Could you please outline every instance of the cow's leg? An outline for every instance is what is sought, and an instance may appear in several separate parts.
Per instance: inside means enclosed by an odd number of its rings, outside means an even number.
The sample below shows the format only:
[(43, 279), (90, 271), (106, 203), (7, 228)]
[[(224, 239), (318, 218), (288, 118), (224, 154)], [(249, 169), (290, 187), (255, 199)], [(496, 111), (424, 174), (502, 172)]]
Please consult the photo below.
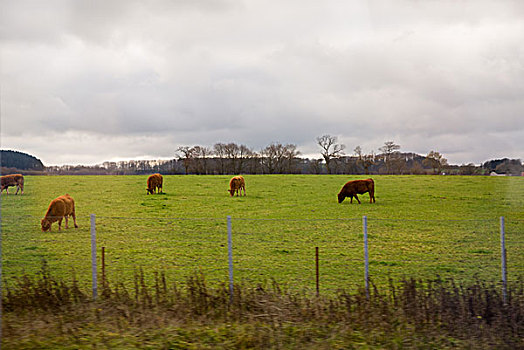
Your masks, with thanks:
[(74, 209), (71, 215), (73, 219), (74, 225), (75, 228), (79, 228), (78, 227), (76, 220), (76, 215)]
[(58, 221), (58, 230), (61, 231), (61, 227), (62, 219), (64, 218), (60, 218)]
[(68, 223), (69, 217), (67, 214), (65, 217), (65, 229), (68, 229)]
[(357, 200), (360, 205), (361, 203), (356, 193), (354, 196), (356, 200)]
[(21, 186), (17, 185), (17, 189), (15, 193), (15, 195), (17, 195), (20, 189), (20, 187)]

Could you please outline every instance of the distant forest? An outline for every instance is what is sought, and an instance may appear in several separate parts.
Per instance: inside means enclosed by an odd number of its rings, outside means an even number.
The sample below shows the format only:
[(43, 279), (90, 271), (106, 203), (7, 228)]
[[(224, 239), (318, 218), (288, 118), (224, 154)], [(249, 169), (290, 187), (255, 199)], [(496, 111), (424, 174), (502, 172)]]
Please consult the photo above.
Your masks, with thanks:
[(22, 152), (10, 150), (0, 150), (0, 157), (1, 173), (6, 174), (18, 172), (22, 172), (22, 170), (27, 174), (39, 174), (44, 172), (45, 168), (43, 164), (40, 160), (33, 156)]
[[(217, 175), (234, 174), (328, 174), (325, 163), (322, 159), (294, 158), (275, 165), (271, 168), (261, 158), (235, 159), (211, 157), (207, 158), (176, 159), (168, 160), (135, 160), (115, 162), (106, 162), (101, 165), (93, 166), (55, 166), (46, 168), (47, 174), (64, 174), (93, 175), (97, 174), (118, 175), (148, 174), (152, 173), (175, 174)], [(521, 160), (504, 159), (488, 161), (479, 167), (473, 164), (453, 165), (447, 165), (441, 168), (437, 166), (433, 167), (427, 157), (412, 153), (399, 153), (388, 161), (383, 154), (376, 155), (371, 164), (364, 164), (365, 160), (352, 156), (338, 158), (333, 160), (331, 174), (351, 174), (370, 175), (374, 174), (429, 175), (434, 174), (457, 175), (488, 175), (493, 172), (508, 175), (521, 175), (524, 170)]]
[(1, 151), (1, 174), (18, 173), (40, 175), (127, 175), (156, 173), (173, 174), (221, 175), (228, 174), (358, 174), (362, 175), (383, 174), (406, 174), (427, 175), (436, 174), (459, 175), (488, 175), (493, 173), (509, 175), (523, 175), (524, 167), (520, 159), (498, 159), (488, 161), (478, 166), (474, 164), (449, 165), (439, 152), (432, 151), (425, 155), (399, 151), (400, 147), (392, 142), (386, 142), (378, 154), (363, 154), (359, 146), (355, 147), (353, 156), (344, 154), (344, 146), (336, 143), (336, 138), (325, 136), (316, 140), (321, 147), (320, 159), (301, 158), (295, 145), (274, 143), (259, 152), (254, 152), (244, 145), (238, 145), (234, 143), (224, 144), (219, 143), (210, 148), (199, 146), (181, 147), (176, 150), (176, 157), (169, 160), (134, 160), (115, 162), (105, 162), (97, 166), (69, 165), (44, 167), (41, 161), (35, 157), (18, 151)]

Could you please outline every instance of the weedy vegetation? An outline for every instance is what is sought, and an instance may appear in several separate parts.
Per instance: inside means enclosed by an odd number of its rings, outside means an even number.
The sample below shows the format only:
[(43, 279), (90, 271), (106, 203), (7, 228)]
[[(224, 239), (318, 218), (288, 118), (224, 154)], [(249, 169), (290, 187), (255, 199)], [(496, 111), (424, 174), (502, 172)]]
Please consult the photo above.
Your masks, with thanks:
[(363, 289), (350, 293), (339, 291), (334, 295), (317, 297), (286, 291), (276, 282), (256, 286), (236, 285), (232, 300), (227, 285), (210, 287), (202, 274), (190, 275), (185, 282), (169, 283), (164, 274), (154, 273), (154, 285), (148, 287), (143, 273), (136, 273), (134, 287), (129, 288), (122, 284), (111, 285), (107, 280), (103, 285), (101, 295), (95, 302), (79, 288), (75, 280), (69, 283), (54, 279), (45, 266), (37, 277), (21, 276), (16, 284), (6, 290), (3, 298), (4, 312), (3, 349), (175, 349), (439, 349), (523, 349), (524, 321), (524, 304), (522, 283), (513, 284), (509, 289), (508, 303), (503, 303), (497, 286), (478, 281), (469, 285), (458, 284), (451, 280), (426, 281), (407, 279), (391, 283), (383, 290), (374, 287), (368, 297)]

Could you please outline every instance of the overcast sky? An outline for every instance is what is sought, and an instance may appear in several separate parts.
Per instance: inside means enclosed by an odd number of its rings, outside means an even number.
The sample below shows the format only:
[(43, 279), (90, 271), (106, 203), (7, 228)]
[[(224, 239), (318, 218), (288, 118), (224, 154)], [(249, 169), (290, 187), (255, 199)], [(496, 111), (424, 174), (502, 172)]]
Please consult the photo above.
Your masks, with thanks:
[(304, 156), (321, 157), (314, 138), (327, 134), (337, 137), (350, 155), (358, 144), (365, 153), (376, 151), (387, 141), (394, 141), (404, 151), (426, 154), (432, 150), (438, 151), (453, 164), (478, 163), (501, 157), (524, 158), (524, 2), (520, 0), (254, 0), (78, 1), (0, 0), (0, 69), (1, 147), (31, 153), (48, 165), (71, 164), (98, 164), (108, 160), (173, 158), (178, 146), (212, 146), (217, 142), (245, 144), (256, 152), (273, 142), (296, 144)]

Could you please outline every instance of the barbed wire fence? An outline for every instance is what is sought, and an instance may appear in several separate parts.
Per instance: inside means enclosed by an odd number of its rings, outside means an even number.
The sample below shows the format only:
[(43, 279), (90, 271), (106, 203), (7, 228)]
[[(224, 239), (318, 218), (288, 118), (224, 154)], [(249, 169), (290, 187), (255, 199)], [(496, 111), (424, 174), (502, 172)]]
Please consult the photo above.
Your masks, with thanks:
[(170, 280), (183, 281), (196, 273), (202, 274), (209, 283), (228, 283), (231, 289), (237, 284), (263, 286), (277, 282), (279, 287), (309, 293), (331, 293), (340, 289), (349, 290), (371, 286), (387, 286), (389, 281), (415, 277), (421, 279), (452, 278), (458, 281), (482, 281), (500, 283), (504, 294), (506, 284), (518, 281), (524, 270), (524, 220), (496, 218), (481, 218), (469, 220), (453, 220), (383, 219), (370, 217), (342, 219), (271, 219), (249, 218), (150, 218), (98, 216), (77, 217), (79, 228), (75, 230), (70, 219), (70, 229), (65, 229), (63, 221), (61, 232), (55, 222), (51, 232), (40, 232), (40, 218), (32, 216), (2, 217), (2, 279), (7, 286), (23, 275), (37, 275), (44, 266), (58, 276), (74, 276), (80, 286), (92, 289), (95, 299), (98, 292), (98, 285), (102, 279), (132, 285), (137, 272), (142, 272), (148, 283), (153, 283), (155, 273), (162, 273)]

